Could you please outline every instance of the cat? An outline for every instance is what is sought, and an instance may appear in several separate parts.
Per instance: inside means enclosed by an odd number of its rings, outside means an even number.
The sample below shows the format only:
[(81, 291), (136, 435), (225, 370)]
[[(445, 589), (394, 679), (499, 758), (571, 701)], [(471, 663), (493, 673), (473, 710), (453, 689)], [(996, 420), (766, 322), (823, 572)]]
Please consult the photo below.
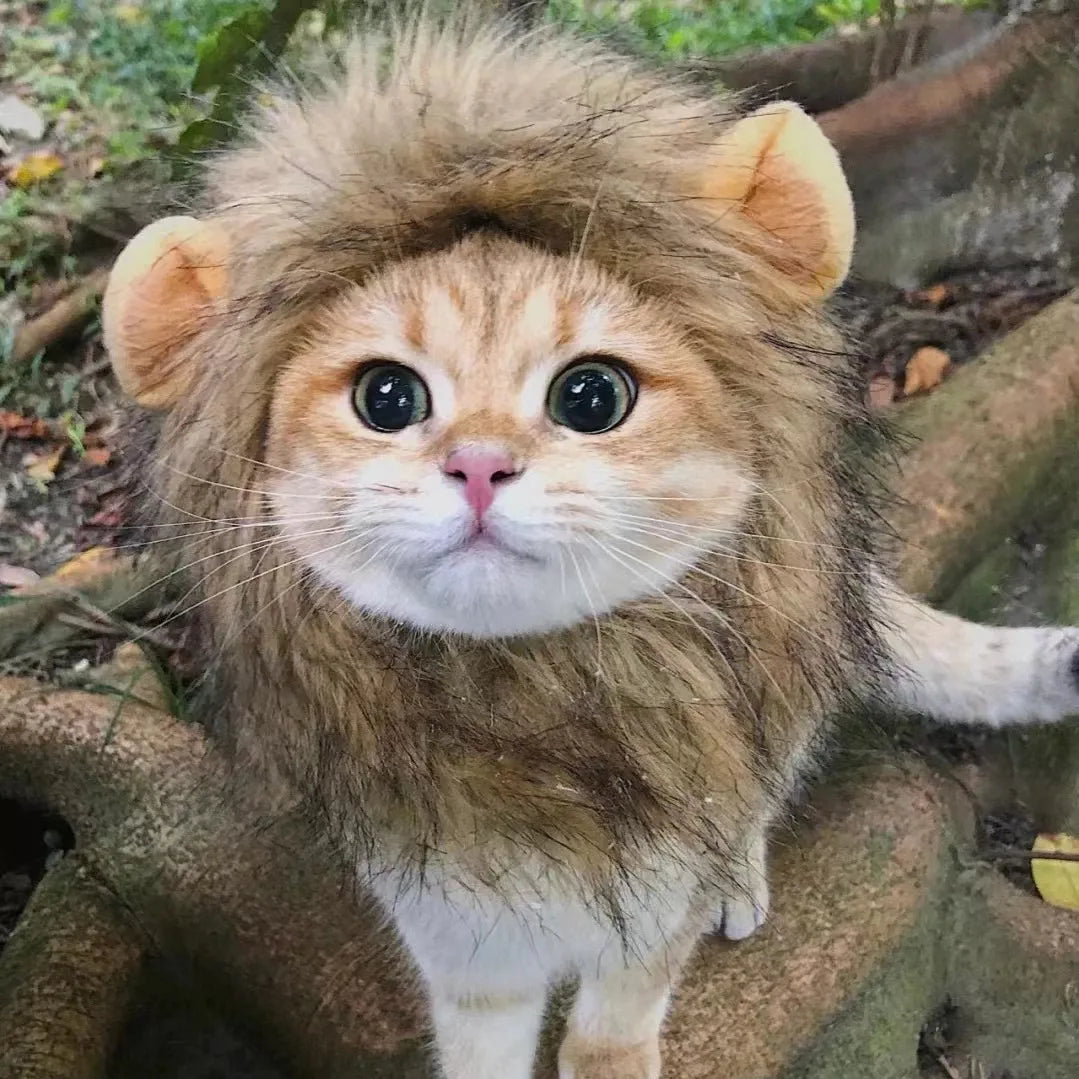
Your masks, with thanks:
[(829, 716), (857, 698), (958, 722), (1052, 721), (1079, 711), (1079, 633), (1072, 629), (991, 629), (930, 610), (891, 583), (875, 555), (873, 459), (878, 440), (849, 356), (820, 303), (848, 272), (855, 218), (839, 161), (814, 122), (789, 103), (752, 111), (552, 29), (525, 34), (499, 23), (420, 15), (355, 42), (337, 75), (264, 106), (242, 141), (210, 162), (201, 216), (168, 218), (144, 230), (117, 261), (104, 303), (105, 335), (121, 385), (162, 419), (145, 471), (162, 526), (173, 531), (208, 659), (207, 709), (240, 771), (308, 806), (397, 927), (428, 990), (437, 1064), (444, 1079), (523, 1079), (530, 1075), (549, 985), (570, 974), (580, 978), (559, 1057), (560, 1079), (657, 1079), (660, 1030), (677, 974), (704, 931), (745, 938), (767, 917), (766, 832), (820, 754)]

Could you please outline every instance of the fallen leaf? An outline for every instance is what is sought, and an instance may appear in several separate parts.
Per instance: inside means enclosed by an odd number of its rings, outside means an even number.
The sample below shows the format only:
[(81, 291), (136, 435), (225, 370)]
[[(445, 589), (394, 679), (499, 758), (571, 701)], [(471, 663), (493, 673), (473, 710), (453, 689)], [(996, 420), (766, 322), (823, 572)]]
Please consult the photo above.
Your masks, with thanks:
[(937, 308), (941, 307), (953, 297), (952, 287), (944, 283), (937, 283), (915, 293), (913, 297), (916, 300)]
[(878, 374), (870, 382), (868, 392), (868, 401), (871, 408), (879, 409), (888, 406), (894, 401), (896, 394), (896, 385), (894, 380), (886, 374)]
[(143, 9), (136, 5), (130, 4), (122, 4), (114, 8), (113, 13), (116, 18), (123, 22), (130, 24), (134, 24), (144, 21), (146, 17), (146, 13)]
[(117, 528), (124, 523), (125, 517), (121, 506), (114, 506), (100, 510), (86, 521), (87, 525), (100, 528)]
[(0, 563), (0, 586), (12, 587), (16, 588), (31, 585), (40, 580), (39, 574), (27, 568), (15, 566), (7, 563)]
[(32, 457), (26, 470), (29, 477), (45, 485), (55, 479), (56, 472), (62, 460), (66, 450), (65, 445), (60, 445), (56, 449), (46, 453)]
[(133, 641), (127, 640), (118, 645), (110, 660), (104, 664), (89, 669), (86, 673), (87, 681), (106, 687), (124, 696), (166, 712), (172, 712), (174, 705), (172, 696), (152, 662), (140, 646)]
[(21, 188), (27, 188), (50, 178), (63, 168), (63, 162), (56, 154), (44, 151), (28, 155), (11, 167), (7, 173), (8, 180), (15, 186)]
[(16, 412), (8, 411), (0, 411), (0, 430), (13, 438), (25, 439), (34, 438), (38, 439), (49, 437), (51, 433), (50, 426), (46, 421), (33, 417), (28, 417)]
[(88, 467), (102, 467), (108, 464), (111, 458), (111, 450), (105, 446), (96, 446), (87, 449), (82, 457), (82, 462)]
[(0, 98), (0, 130), (8, 134), (21, 136), (34, 141), (40, 140), (44, 135), (46, 128), (46, 121), (40, 112), (14, 95), (6, 95)]
[(82, 551), (60, 566), (50, 575), (50, 579), (62, 581), (66, 584), (72, 584), (97, 578), (115, 559), (116, 553), (113, 548), (102, 546), (95, 546)]
[(909, 361), (906, 368), (903, 387), (904, 397), (918, 392), (931, 390), (940, 384), (951, 363), (949, 355), (942, 350), (933, 346), (924, 346), (916, 351)]
[[(1054, 906), (1079, 911), (1079, 861), (1036, 859), (1031, 860), (1031, 869), (1036, 887), (1046, 902)], [(1079, 838), (1066, 834), (1040, 834), (1033, 844), (1033, 852), (1055, 852), (1079, 855)]]

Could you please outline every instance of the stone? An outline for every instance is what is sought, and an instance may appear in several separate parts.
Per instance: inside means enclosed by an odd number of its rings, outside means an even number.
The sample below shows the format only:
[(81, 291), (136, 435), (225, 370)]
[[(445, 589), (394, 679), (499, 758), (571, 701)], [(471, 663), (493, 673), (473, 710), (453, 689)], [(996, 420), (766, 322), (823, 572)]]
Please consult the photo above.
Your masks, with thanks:
[(40, 112), (17, 97), (11, 94), (0, 97), (0, 130), (6, 134), (23, 137), (35, 142), (43, 139), (46, 129), (46, 121)]

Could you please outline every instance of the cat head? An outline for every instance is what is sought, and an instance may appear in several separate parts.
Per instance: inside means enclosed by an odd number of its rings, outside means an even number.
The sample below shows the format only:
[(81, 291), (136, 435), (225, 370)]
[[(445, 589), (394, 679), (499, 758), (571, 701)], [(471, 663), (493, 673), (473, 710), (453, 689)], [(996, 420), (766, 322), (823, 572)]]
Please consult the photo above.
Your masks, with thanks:
[[(808, 311), (844, 277), (854, 230), (850, 197), (834, 152), (816, 126), (795, 105), (771, 105), (740, 119), (700, 120), (700, 101), (666, 96), (658, 107), (635, 101), (638, 121), (692, 129), (693, 151), (672, 147), (667, 162), (654, 152), (635, 177), (632, 113), (611, 141), (621, 148), (605, 177), (583, 175), (573, 159), (557, 199), (543, 188), (559, 182), (527, 171), (551, 169), (549, 157), (471, 176), (467, 197), (458, 178), (429, 179), (411, 207), (397, 210), (396, 258), (372, 238), (378, 214), (368, 189), (365, 231), (353, 242), (384, 253), (358, 257), (338, 235), (323, 208), (307, 205), (306, 232), (289, 233), (280, 218), (293, 213), (281, 193), (259, 230), (250, 223), (265, 178), (240, 151), (232, 167), (233, 204), (203, 218), (166, 218), (133, 239), (112, 274), (104, 306), (105, 335), (120, 382), (141, 403), (179, 417), (163, 445), (190, 480), (220, 487), (210, 509), (197, 510), (217, 522), (258, 518), (282, 539), (267, 566), (327, 585), (323, 599), (424, 630), (484, 637), (551, 632), (664, 591), (679, 599), (679, 580), (710, 553), (737, 550), (779, 428), (770, 437), (757, 414), (760, 394), (798, 392), (770, 386), (759, 359), (776, 350), (776, 326), (813, 317)], [(487, 90), (488, 130), (514, 129), (499, 115), (497, 85)], [(368, 178), (369, 189), (390, 186), (400, 155)], [(296, 140), (296, 116), (270, 130), (282, 147)], [(344, 202), (335, 228), (346, 241), (351, 233)], [(371, 113), (390, 90), (368, 86)], [(633, 97), (633, 81), (602, 93)], [(747, 394), (746, 374), (756, 364), (759, 384)], [(432, 134), (428, 151), (454, 159)], [(320, 247), (311, 240), (312, 221), (321, 219)], [(656, 222), (678, 222), (668, 241)], [(532, 126), (549, 122), (532, 102)], [(313, 142), (318, 132), (309, 115), (303, 121)], [(586, 116), (604, 125), (593, 100)]]

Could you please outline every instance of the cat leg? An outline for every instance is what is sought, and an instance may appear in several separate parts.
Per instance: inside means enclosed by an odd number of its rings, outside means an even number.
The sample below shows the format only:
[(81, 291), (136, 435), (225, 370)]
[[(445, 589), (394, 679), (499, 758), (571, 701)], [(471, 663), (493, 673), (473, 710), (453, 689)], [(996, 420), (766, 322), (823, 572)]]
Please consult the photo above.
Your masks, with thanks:
[(529, 919), (530, 906), (518, 911), (509, 901), (432, 869), (425, 885), (412, 881), (402, 887), (392, 875), (369, 880), (370, 887), (381, 898), (421, 975), (426, 986), (437, 1066), (434, 1073), (442, 1079), (530, 1079), (552, 971), (568, 964), (555, 939), (545, 933), (539, 919)]
[(941, 720), (956, 723), (982, 723), (995, 727), (1043, 721), (1055, 721), (1079, 713), (1079, 628), (995, 627), (976, 624), (935, 610), (905, 594), (882, 576), (877, 576), (877, 596), (880, 622), (887, 662), (872, 690), (881, 703)]
[(684, 929), (671, 945), (641, 961), (627, 957), (608, 970), (583, 969), (578, 993), (567, 1023), (567, 1032), (559, 1053), (559, 1079), (660, 1079), (660, 1033), (674, 983), (697, 939), (697, 932)]
[(765, 828), (752, 833), (745, 845), (744, 852), (724, 867), (725, 880), (718, 890), (718, 902), (712, 913), (712, 929), (733, 941), (744, 940), (762, 926), (769, 912), (770, 900), (767, 865), (767, 836)]
[(514, 993), (503, 989), (485, 993), (477, 987), (433, 982), (428, 980), (436, 1052), (442, 1079), (530, 1079), (546, 1000), (545, 986), (522, 987)]

